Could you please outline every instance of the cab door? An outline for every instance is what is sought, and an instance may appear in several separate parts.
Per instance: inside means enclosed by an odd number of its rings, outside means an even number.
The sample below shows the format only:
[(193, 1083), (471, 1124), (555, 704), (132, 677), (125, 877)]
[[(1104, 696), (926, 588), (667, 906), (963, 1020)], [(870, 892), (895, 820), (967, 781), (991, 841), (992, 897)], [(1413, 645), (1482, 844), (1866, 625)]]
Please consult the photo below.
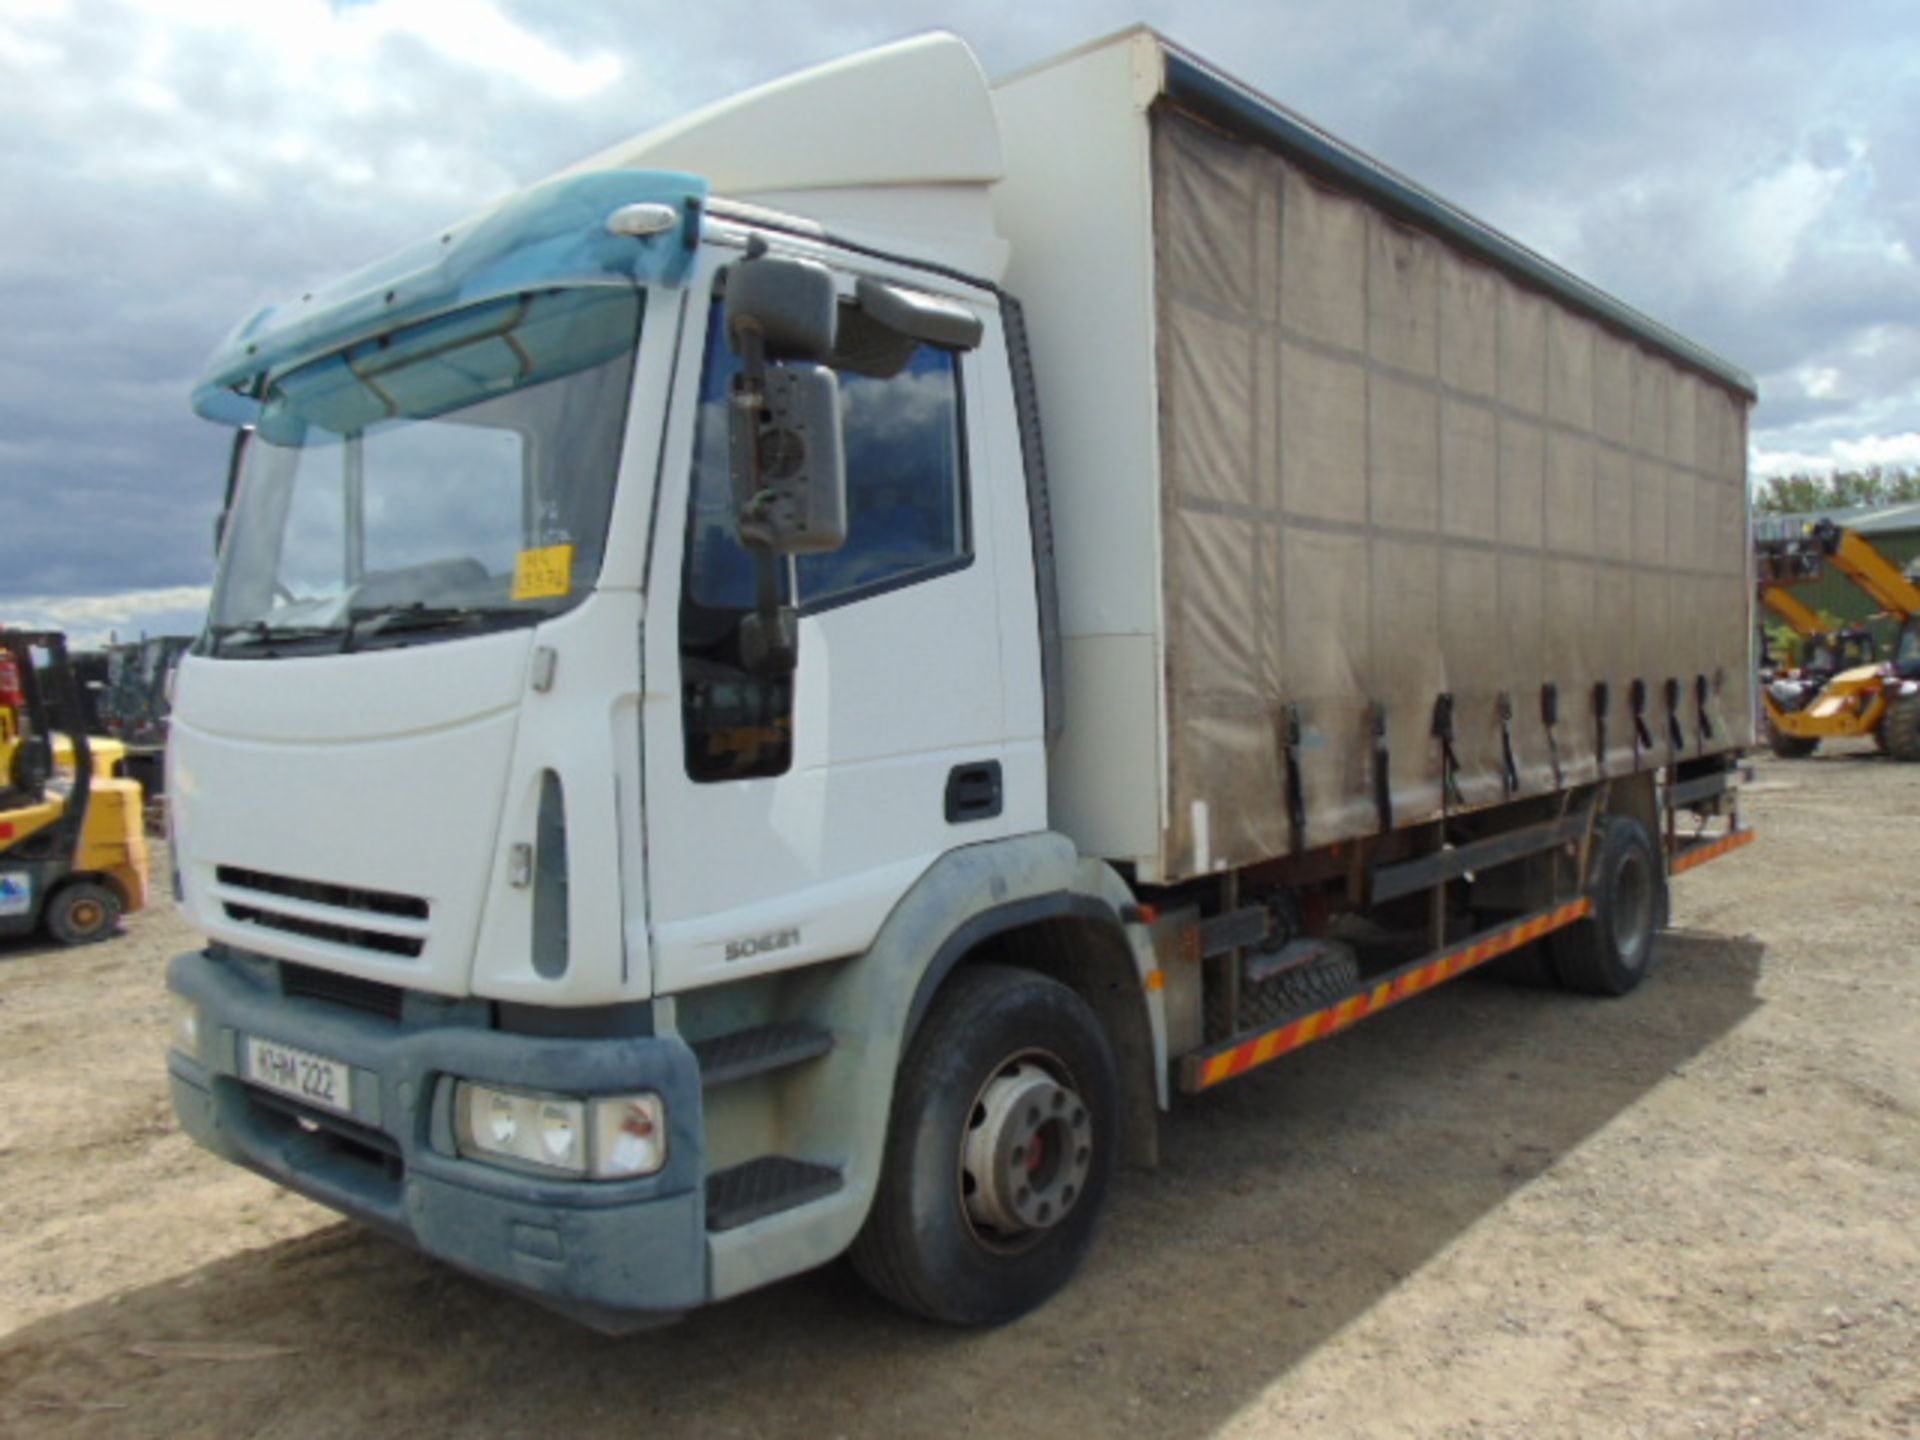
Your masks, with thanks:
[[(943, 851), (1042, 826), (1044, 783), (1011, 789), (992, 507), (982, 355), (922, 343), (900, 369), (883, 374), (851, 351), (846, 320), (837, 356), (848, 480), (849, 539), (840, 551), (781, 561), (783, 589), (799, 610), (797, 667), (791, 676), (753, 675), (739, 661), (739, 621), (753, 606), (753, 560), (735, 537), (730, 511), (725, 412), (728, 383), (738, 366), (710, 291), (693, 295), (670, 425), (660, 513), (648, 590), (645, 739), (648, 881), (656, 992), (665, 993), (864, 950), (899, 897)], [(839, 274), (842, 297), (852, 296), (853, 275)]]

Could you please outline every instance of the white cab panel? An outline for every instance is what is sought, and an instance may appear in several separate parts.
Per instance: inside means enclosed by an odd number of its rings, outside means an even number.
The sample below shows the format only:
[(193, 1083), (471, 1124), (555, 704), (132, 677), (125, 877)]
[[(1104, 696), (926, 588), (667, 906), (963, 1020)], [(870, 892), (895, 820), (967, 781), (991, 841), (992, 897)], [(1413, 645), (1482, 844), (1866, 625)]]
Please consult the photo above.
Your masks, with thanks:
[(513, 749), (533, 632), (521, 631), (350, 655), (247, 660), (189, 657), (180, 668), (170, 743), (171, 789), (185, 910), (217, 942), (389, 983), (447, 994), (465, 994)]
[(1027, 308), (1046, 440), (1062, 630), (1065, 728), (1053, 755), (1051, 824), (1073, 838), (1083, 853), (1136, 862), (1147, 879), (1158, 872), (1165, 780), (1161, 591), (1158, 585), (1161, 511), (1147, 106), (1160, 90), (1159, 49), (1149, 33), (1132, 31), (1001, 82), (994, 92), (1009, 159), (1007, 178), (992, 191), (1000, 228), (1014, 247), (1006, 284)]
[[(937, 856), (953, 846), (1010, 834), (1007, 818), (950, 826), (943, 811), (948, 777), (955, 766), (1002, 756), (998, 634), (991, 571), (977, 561), (967, 569), (801, 620), (792, 769), (783, 776), (697, 784), (685, 776), (677, 695), (652, 708), (664, 726), (650, 729), (648, 813), (656, 986), (666, 993), (865, 949), (898, 898)], [(728, 943), (753, 945), (778, 931), (778, 947), (728, 962)]]
[[(622, 833), (637, 825), (640, 807), (639, 751), (641, 599), (636, 592), (602, 590), (586, 604), (539, 627), (534, 643), (553, 652), (550, 689), (528, 688), (509, 772), (512, 779), (493, 856), (474, 959), (472, 990), (478, 995), (538, 1005), (593, 1005), (646, 997), (650, 990), (642, 888), (637, 882), (629, 894), (623, 869), (633, 845)], [(533, 890), (510, 882), (512, 847), (535, 844), (543, 775), (550, 770), (559, 777), (564, 795), (567, 839), (568, 962), (564, 973), (542, 977), (532, 963)]]
[(563, 174), (603, 169), (670, 169), (702, 175), (717, 192), (742, 198), (756, 192), (994, 181), (1002, 172), (1001, 143), (986, 78), (968, 45), (951, 34), (935, 32), (858, 53), (731, 96), (594, 155)]
[(1026, 309), (1046, 441), (1059, 574), (1063, 634), (1159, 634), (1158, 541), (1160, 447), (1154, 341), (1154, 269), (1146, 106), (1158, 89), (1139, 72), (1158, 53), (1144, 36), (1117, 40), (1061, 64), (1034, 70), (996, 87), (994, 98), (1008, 147), (1008, 175), (992, 192), (1001, 232), (1014, 246), (1005, 284)]

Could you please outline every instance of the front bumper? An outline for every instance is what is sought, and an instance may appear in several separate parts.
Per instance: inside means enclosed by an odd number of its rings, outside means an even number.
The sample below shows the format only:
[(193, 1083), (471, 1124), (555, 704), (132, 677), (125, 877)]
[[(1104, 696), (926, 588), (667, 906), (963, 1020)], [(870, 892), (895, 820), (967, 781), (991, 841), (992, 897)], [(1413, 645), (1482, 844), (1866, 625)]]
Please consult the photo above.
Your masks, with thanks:
[[(694, 1054), (678, 1037), (549, 1038), (488, 1028), (488, 1006), (411, 997), (397, 1018), (282, 994), (274, 964), (195, 952), (174, 958), (169, 987), (200, 1007), (198, 1055), (168, 1054), (174, 1108), (186, 1132), (213, 1152), (434, 1256), (605, 1330), (630, 1329), (686, 1311), (708, 1299), (700, 1078)], [(635, 1181), (591, 1182), (528, 1175), (461, 1158), (454, 1152), (451, 1078), (580, 1095), (654, 1090), (667, 1102), (669, 1159), (661, 1172)], [(298, 1105), (245, 1082), (241, 1062), (246, 1035), (272, 1040), (343, 1062), (353, 1068), (351, 1119)]]

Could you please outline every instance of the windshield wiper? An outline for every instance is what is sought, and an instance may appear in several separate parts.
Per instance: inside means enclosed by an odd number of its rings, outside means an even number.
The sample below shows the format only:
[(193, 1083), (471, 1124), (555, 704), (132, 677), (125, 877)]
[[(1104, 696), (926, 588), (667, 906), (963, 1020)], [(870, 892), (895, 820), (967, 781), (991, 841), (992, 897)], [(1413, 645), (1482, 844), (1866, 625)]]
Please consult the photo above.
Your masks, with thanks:
[(417, 601), (402, 605), (351, 609), (341, 648), (343, 653), (353, 650), (360, 641), (379, 635), (400, 632), (449, 628), (468, 625), (487, 619), (533, 613), (512, 607), (492, 606), (434, 606)]
[(209, 632), (215, 654), (224, 653), (232, 642), (241, 642), (249, 646), (258, 645), (269, 646), (282, 641), (304, 641), (335, 637), (341, 633), (338, 627), (310, 625), (281, 626), (270, 624), (265, 618), (241, 623), (211, 626)]

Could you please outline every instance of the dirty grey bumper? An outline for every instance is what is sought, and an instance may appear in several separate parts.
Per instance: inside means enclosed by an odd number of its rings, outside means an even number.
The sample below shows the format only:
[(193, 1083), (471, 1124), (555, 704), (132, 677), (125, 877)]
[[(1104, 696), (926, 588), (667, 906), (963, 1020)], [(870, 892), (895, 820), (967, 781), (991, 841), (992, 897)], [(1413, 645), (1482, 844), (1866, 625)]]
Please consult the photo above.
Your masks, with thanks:
[[(198, 1055), (168, 1054), (173, 1103), (184, 1130), (207, 1149), (438, 1258), (601, 1328), (618, 1331), (669, 1318), (708, 1299), (699, 1074), (691, 1049), (677, 1037), (547, 1038), (487, 1028), (485, 1006), (447, 1006), (390, 1018), (280, 993), (274, 967), (196, 953), (176, 957), (169, 969), (169, 987), (201, 1008)], [(454, 1152), (451, 1091), (454, 1077), (571, 1095), (656, 1091), (666, 1102), (670, 1133), (667, 1165), (655, 1176), (620, 1182), (569, 1181), (521, 1174), (461, 1158)], [(245, 1083), (241, 1059), (248, 1034), (310, 1051), (352, 1066), (352, 1116), (344, 1117), (297, 1105)]]

